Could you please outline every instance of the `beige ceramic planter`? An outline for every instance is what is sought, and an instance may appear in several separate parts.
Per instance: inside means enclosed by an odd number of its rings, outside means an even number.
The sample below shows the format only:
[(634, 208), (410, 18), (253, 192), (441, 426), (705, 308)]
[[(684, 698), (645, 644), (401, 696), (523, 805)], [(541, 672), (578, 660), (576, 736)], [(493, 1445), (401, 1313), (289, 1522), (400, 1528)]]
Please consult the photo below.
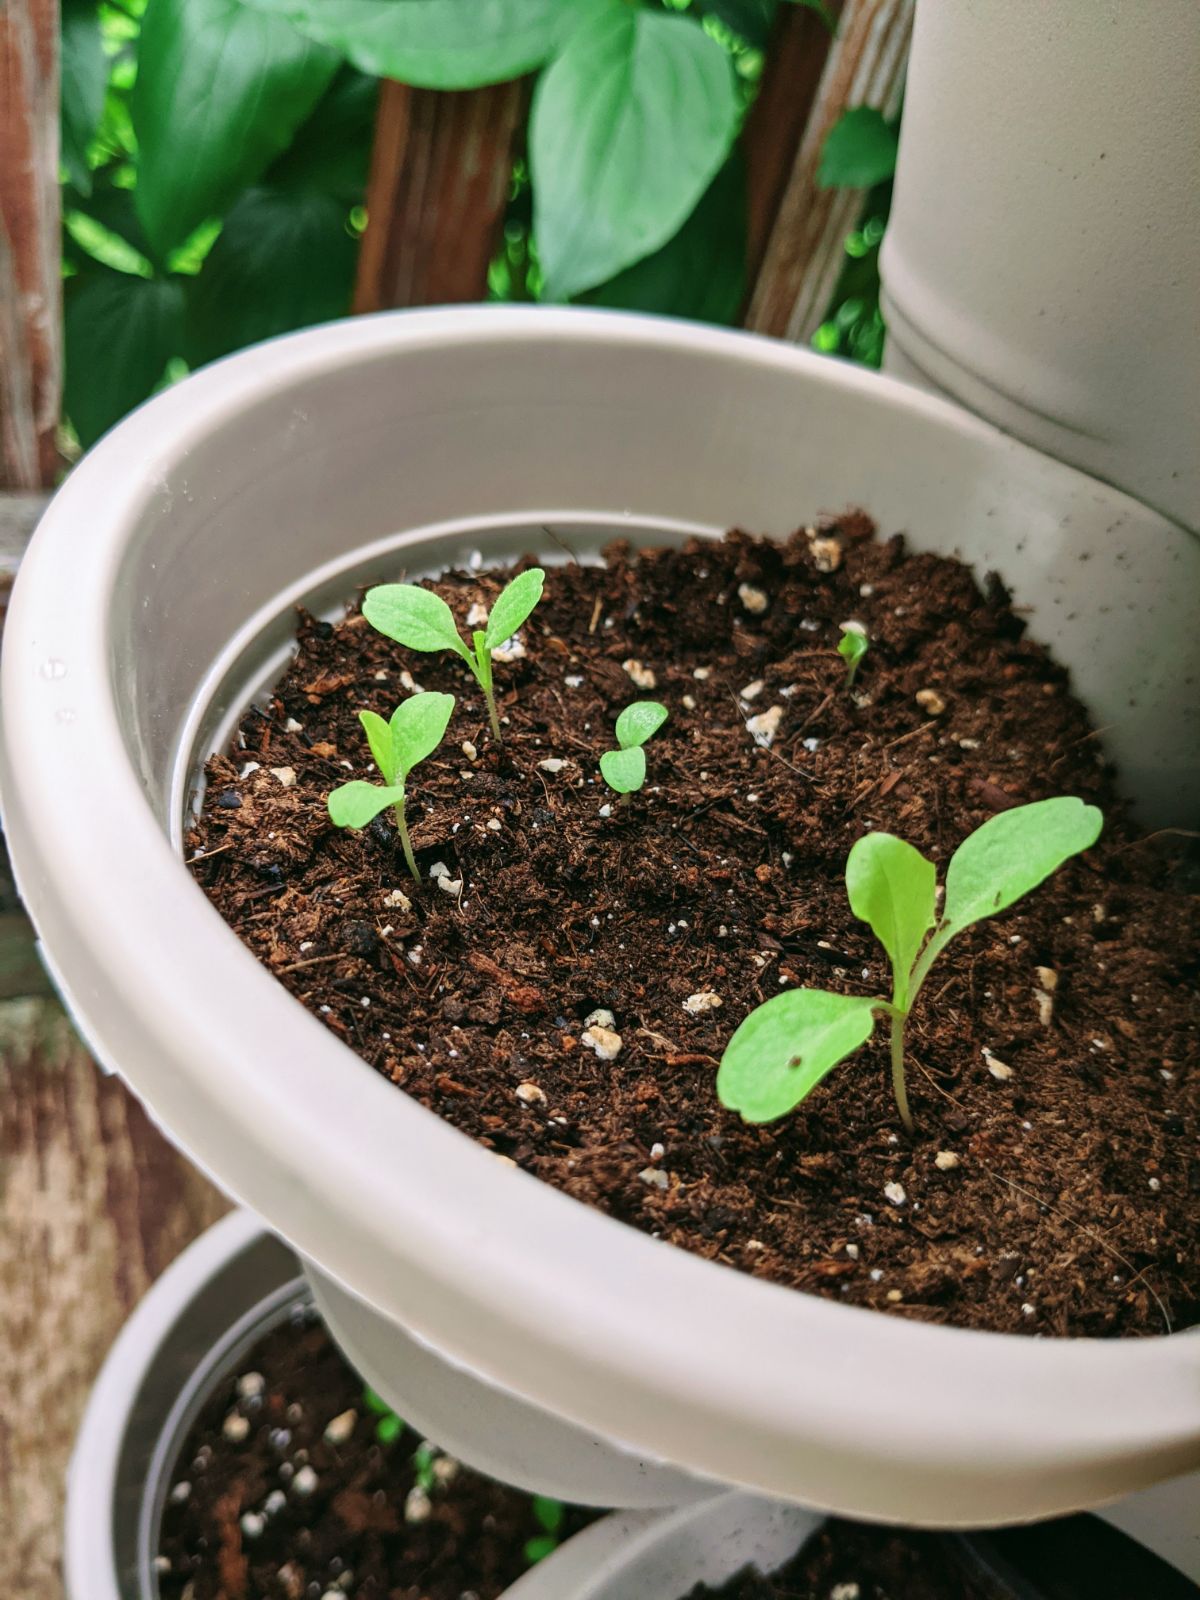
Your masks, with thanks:
[(1038, 448), (1120, 486), (1195, 531), (1200, 530), (1200, 118), (1195, 111), (1200, 69), (1200, 9), (1193, 0), (1157, 0), (1149, 6), (1102, 0), (919, 0), (912, 41), (895, 197), (882, 259), (889, 370), (935, 386)]
[(387, 1394), (404, 1395), (414, 1348), (455, 1371), (438, 1434), (499, 1469), (496, 1438), (519, 1437), (525, 1474), (569, 1496), (648, 1504), (730, 1483), (806, 1504), (907, 1522), (992, 1523), (1097, 1503), (1200, 1465), (1200, 1341), (1193, 1335), (1122, 1342), (1032, 1340), (912, 1324), (790, 1292), (668, 1248), (504, 1166), (379, 1078), (277, 985), (221, 922), (178, 859), (181, 814), (203, 757), (252, 690), (279, 669), (295, 600), (334, 605), (364, 577), (537, 548), (549, 522), (585, 556), (613, 533), (661, 541), (738, 524), (781, 535), (822, 508), (864, 503), (887, 531), (1000, 572), (1089, 699), (1148, 819), (1177, 821), (1196, 792), (1198, 635), (1193, 614), (1200, 545), (1145, 508), (905, 386), (752, 337), (628, 317), (507, 309), (403, 314), (313, 330), (222, 361), (154, 400), (115, 431), (74, 472), (41, 524), (16, 589), (4, 640), (1, 760), (5, 822), (18, 877), (54, 974), (99, 1058), (119, 1069), (179, 1144), (313, 1262), (333, 1327)]

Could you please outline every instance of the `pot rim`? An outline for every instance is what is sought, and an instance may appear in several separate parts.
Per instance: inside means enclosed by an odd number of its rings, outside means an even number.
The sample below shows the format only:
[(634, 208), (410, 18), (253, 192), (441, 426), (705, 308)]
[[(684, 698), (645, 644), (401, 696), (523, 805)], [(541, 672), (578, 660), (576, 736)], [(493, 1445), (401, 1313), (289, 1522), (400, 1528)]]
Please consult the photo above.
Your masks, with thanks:
[[(871, 1416), (870, 1454), (930, 1488), (977, 1460), (982, 1430), (996, 1476), (1021, 1485), (1032, 1469), (1086, 1473), (1099, 1500), (1200, 1462), (1199, 1342), (1194, 1338), (1040, 1340), (901, 1320), (787, 1290), (656, 1241), (503, 1164), (390, 1085), (319, 1023), (238, 943), (172, 851), (120, 729), (106, 618), (128, 543), (168, 472), (216, 425), (325, 372), (457, 347), (500, 350), (514, 359), (541, 343), (701, 356), (714, 367), (785, 370), (799, 398), (836, 390), (869, 412), (905, 416), (974, 460), (999, 457), (1013, 470), (1146, 523), (1145, 507), (1023, 446), (947, 402), (892, 380), (752, 335), (620, 313), (493, 307), (385, 314), (292, 334), (212, 365), (137, 410), (79, 464), (45, 515), (17, 581), (4, 636), (0, 777), (16, 875), (58, 985), (99, 1058), (122, 1073), (187, 1153), (350, 1290), (486, 1377), (630, 1448), (772, 1495), (790, 1494), (797, 1448), (822, 1454), (824, 1469), (851, 1483), (864, 1446), (847, 1438), (847, 1413)], [(353, 1162), (324, 1159), (352, 1094), (358, 1109)], [(625, 1290), (631, 1282), (653, 1286), (652, 1303)]]
[[(145, 1463), (147, 1481), (134, 1504), (121, 1495), (122, 1463), (130, 1422), (154, 1362), (195, 1299), (230, 1260), (265, 1237), (262, 1224), (246, 1210), (235, 1210), (205, 1230), (169, 1265), (138, 1304), (113, 1341), (89, 1396), (67, 1468), (63, 1539), (64, 1584), (70, 1600), (129, 1600), (128, 1582), (134, 1582), (139, 1600), (147, 1600), (142, 1573), (124, 1570), (116, 1546), (118, 1503), (138, 1525), (133, 1545), (144, 1544), (147, 1502), (155, 1493), (151, 1469), (168, 1470), (172, 1462), (164, 1458), (174, 1437), (182, 1390), (172, 1398)], [(297, 1264), (296, 1287), (304, 1285)]]

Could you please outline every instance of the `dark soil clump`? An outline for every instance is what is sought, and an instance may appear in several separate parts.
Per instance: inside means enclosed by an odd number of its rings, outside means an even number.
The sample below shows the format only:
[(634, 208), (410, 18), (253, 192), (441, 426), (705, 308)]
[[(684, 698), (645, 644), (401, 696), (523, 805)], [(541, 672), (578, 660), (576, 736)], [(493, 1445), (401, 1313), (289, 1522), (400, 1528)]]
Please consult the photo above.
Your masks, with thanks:
[(567, 1538), (599, 1514), (542, 1501), (473, 1473), (435, 1450), (416, 1458), (422, 1439), (407, 1427), (381, 1443), (379, 1418), (364, 1401), (364, 1386), (318, 1323), (298, 1313), (297, 1319), (266, 1337), (216, 1390), (188, 1435), (174, 1469), (160, 1536), (159, 1591), (164, 1600), (313, 1600), (332, 1594), (351, 1600), (494, 1600), (530, 1566), (529, 1543), (548, 1537), (536, 1511), (557, 1508), (557, 1539)]
[[(566, 1193), (687, 1250), (795, 1288), (921, 1320), (1042, 1335), (1152, 1335), (1200, 1319), (1197, 1039), (1200, 921), (1171, 837), (1149, 839), (1123, 815), (1089, 721), (1047, 651), (1028, 639), (999, 582), (977, 583), (959, 562), (907, 552), (856, 514), (778, 545), (739, 534), (670, 551), (610, 550), (605, 567), (554, 567), (517, 659), (495, 667), (506, 743), (490, 740), (481, 696), (460, 661), (401, 650), (352, 613), (336, 624), (300, 616), (296, 657), (268, 703), (245, 716), (235, 752), (212, 759), (203, 814), (188, 843), (196, 879), (248, 948), (351, 1049), (453, 1125)], [(965, 932), (941, 959), (909, 1025), (909, 1080), (918, 1136), (903, 1137), (889, 1087), (885, 1030), (783, 1122), (752, 1129), (716, 1102), (714, 1070), (732, 1030), (755, 1005), (791, 984), (885, 994), (886, 963), (868, 928), (850, 914), (842, 878), (849, 846), (870, 828), (897, 832), (944, 866), (957, 843), (999, 809), (1063, 793), (1101, 805), (1107, 822), (1099, 844), (1005, 914)], [(441, 862), (456, 893), (408, 878), (389, 822), (341, 833), (329, 824), (325, 796), (350, 776), (374, 778), (356, 712), (389, 713), (414, 682), (460, 697), (445, 744), (410, 780), (409, 822), (423, 874)], [(671, 718), (649, 745), (647, 787), (609, 815), (597, 765), (619, 711), (635, 698), (661, 699)], [(451, 573), (436, 585), (460, 618), (496, 597), (505, 573)], [(864, 624), (872, 644), (852, 695), (835, 648), (845, 620)], [(609, 1010), (621, 1052), (605, 1061), (584, 1042), (588, 1017)], [(769, 750), (746, 727), (767, 712), (778, 728)], [(693, 1016), (683, 1002), (707, 991), (721, 1006)]]

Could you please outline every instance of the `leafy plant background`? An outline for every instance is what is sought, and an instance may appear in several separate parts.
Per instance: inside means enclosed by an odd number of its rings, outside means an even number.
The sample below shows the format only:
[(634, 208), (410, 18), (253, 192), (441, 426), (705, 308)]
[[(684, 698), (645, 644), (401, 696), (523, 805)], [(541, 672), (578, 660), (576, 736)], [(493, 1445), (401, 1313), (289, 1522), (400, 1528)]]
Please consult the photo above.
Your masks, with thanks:
[[(67, 418), (79, 445), (86, 447), (148, 395), (192, 368), (263, 338), (345, 314), (351, 299), (380, 77), (432, 88), (469, 88), (537, 70), (525, 153), (516, 161), (502, 238), (489, 275), (489, 295), (500, 300), (556, 300), (655, 311), (719, 323), (736, 322), (745, 293), (745, 181), (735, 140), (757, 90), (778, 6), (805, 2), (826, 16), (820, 0), (62, 0), (62, 148)], [(826, 140), (820, 181), (870, 190), (864, 219), (851, 235), (834, 308), (813, 341), (817, 348), (878, 366), (882, 344), (877, 265), (895, 158), (896, 130), (874, 110), (847, 112)]]

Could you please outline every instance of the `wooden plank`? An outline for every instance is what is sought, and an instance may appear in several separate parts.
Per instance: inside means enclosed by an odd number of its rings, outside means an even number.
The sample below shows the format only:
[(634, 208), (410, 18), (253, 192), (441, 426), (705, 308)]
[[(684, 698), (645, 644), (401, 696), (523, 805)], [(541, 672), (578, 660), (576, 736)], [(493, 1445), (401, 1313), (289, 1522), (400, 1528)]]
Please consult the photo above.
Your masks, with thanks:
[[(773, 28), (759, 91), (740, 139), (746, 163), (748, 213), (747, 284), (756, 283), (767, 247), (815, 101), (833, 41), (827, 22), (809, 7), (785, 5)], [(842, 11), (840, 0), (833, 0), (828, 13), (836, 20)]]
[(64, 1478), (69, 1452), (92, 1382), (110, 1344), (138, 1300), (179, 1251), (227, 1209), (227, 1203), (161, 1136), (119, 1081), (96, 1071), (55, 1001), (33, 999), (0, 1003), (0, 1092), (4, 1104), (0, 1168), (0, 1528), (13, 1593), (25, 1600), (61, 1600), (60, 1552)]
[(381, 93), (367, 202), (368, 222), (361, 245), (354, 308), (361, 313), (385, 308), (479, 301), (486, 297), (488, 271), (507, 201), (514, 141), (524, 121), (528, 95), (527, 79), (469, 91), (428, 91), (388, 82)]
[(20, 492), (0, 492), (0, 584), (11, 583), (29, 540), (50, 498), (42, 491)]
[(0, 6), (0, 487), (32, 489), (53, 483), (58, 467), (55, 438), (61, 398), (61, 322), (58, 157), (59, 139), (58, 0), (8, 0)]
[(827, 57), (813, 109), (798, 148), (767, 244), (745, 321), (754, 330), (806, 343), (823, 319), (844, 261), (843, 241), (862, 213), (862, 191), (819, 188), (816, 177), (825, 136), (847, 107), (873, 105), (891, 117), (898, 111), (912, 25), (913, 0), (846, 0), (835, 42)]

